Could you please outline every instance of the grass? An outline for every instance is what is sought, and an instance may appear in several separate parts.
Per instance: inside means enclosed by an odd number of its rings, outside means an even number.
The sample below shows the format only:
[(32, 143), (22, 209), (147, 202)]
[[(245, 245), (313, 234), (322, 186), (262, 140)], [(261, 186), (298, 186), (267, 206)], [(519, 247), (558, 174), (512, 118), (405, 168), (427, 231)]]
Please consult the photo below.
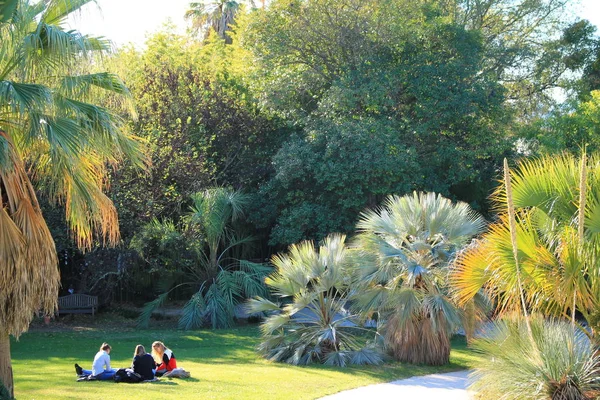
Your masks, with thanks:
[[(43, 399), (161, 399), (274, 399), (316, 399), (342, 390), (419, 375), (470, 368), (477, 356), (467, 348), (464, 339), (454, 339), (450, 365), (442, 367), (418, 366), (392, 363), (377, 367), (365, 366), (341, 369), (321, 366), (298, 367), (265, 361), (253, 351), (260, 339), (258, 326), (248, 326), (222, 331), (180, 331), (167, 328), (140, 330), (125, 326), (105, 325), (101, 320), (90, 325), (54, 328), (39, 327), (22, 336), (19, 341), (12, 343), (12, 355), (15, 383), (15, 395), (18, 400)], [(105, 340), (112, 345), (111, 364), (116, 368), (129, 366), (135, 345), (144, 344), (148, 350), (153, 340), (161, 340), (174, 351), (180, 366), (191, 372), (192, 378), (185, 380), (177, 379), (141, 384), (116, 384), (112, 382), (77, 382), (73, 365), (76, 361), (85, 368), (90, 368), (92, 359), (101, 343)]]

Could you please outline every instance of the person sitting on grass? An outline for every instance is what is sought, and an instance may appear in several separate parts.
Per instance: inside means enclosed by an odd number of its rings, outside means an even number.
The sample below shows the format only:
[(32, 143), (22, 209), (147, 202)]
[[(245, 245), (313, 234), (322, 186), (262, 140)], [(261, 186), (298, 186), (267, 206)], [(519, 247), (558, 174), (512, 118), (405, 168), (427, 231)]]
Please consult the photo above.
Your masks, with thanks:
[(76, 363), (75, 368), (77, 374), (80, 380), (109, 380), (113, 379), (116, 369), (111, 368), (110, 363), (110, 356), (111, 346), (107, 343), (103, 343), (94, 358), (91, 370), (85, 370)]
[(177, 368), (177, 365), (175, 357), (172, 351), (166, 347), (163, 343), (159, 341), (155, 341), (152, 345), (152, 355), (157, 364), (156, 376), (161, 376), (168, 372), (172, 371)]
[(133, 359), (132, 366), (133, 371), (141, 376), (143, 380), (153, 380), (155, 376), (156, 364), (154, 358), (150, 354), (146, 353), (144, 346), (140, 344), (136, 346)]

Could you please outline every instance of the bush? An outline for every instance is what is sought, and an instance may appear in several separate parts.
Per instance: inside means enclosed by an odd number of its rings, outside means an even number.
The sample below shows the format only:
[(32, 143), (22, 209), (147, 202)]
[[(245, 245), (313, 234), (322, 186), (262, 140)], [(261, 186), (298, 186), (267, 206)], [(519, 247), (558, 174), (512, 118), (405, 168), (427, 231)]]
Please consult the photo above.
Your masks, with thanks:
[(476, 379), (472, 387), (477, 390), (480, 398), (485, 399), (526, 400), (582, 400), (595, 398), (595, 391), (600, 389), (599, 364), (600, 360), (592, 343), (581, 331), (576, 331), (567, 321), (547, 320), (538, 317), (531, 320), (532, 332), (530, 336), (523, 321), (511, 320), (497, 321), (487, 335), (472, 342), (474, 349), (484, 354), (476, 366), (474, 375)]
[(298, 365), (321, 363), (328, 365), (343, 366), (350, 364), (382, 364), (382, 357), (377, 349), (363, 346), (364, 338), (359, 336), (366, 330), (357, 323), (357, 315), (351, 314), (346, 308), (350, 286), (350, 278), (352, 264), (349, 252), (345, 245), (345, 235), (329, 235), (317, 252), (312, 242), (306, 242), (290, 246), (288, 254), (280, 254), (273, 257), (272, 262), (277, 270), (265, 281), (273, 292), (283, 303), (276, 304), (266, 299), (258, 298), (250, 302), (251, 312), (270, 312), (271, 314), (262, 325), (263, 339), (258, 350), (269, 360)]

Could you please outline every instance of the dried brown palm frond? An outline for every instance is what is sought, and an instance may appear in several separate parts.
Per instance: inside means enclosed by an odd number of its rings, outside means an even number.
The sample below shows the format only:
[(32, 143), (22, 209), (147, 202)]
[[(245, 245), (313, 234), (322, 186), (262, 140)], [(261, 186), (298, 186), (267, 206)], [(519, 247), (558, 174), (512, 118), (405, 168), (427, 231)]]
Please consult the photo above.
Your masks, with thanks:
[(57, 258), (54, 242), (44, 220), (34, 191), (21, 160), (7, 134), (0, 130), (0, 139), (7, 143), (5, 154), (7, 159), (0, 169), (0, 266), (0, 304), (0, 326), (4, 327), (11, 334), (17, 337), (27, 329), (34, 313), (40, 310), (46, 313), (53, 313), (56, 308), (56, 298), (59, 286), (59, 275)]

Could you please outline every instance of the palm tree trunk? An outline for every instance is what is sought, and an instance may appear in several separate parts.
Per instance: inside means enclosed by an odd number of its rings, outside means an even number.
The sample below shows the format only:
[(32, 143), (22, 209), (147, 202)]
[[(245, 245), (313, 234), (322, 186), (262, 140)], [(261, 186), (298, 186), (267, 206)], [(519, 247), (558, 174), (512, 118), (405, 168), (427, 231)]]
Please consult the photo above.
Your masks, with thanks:
[(14, 398), (13, 374), (12, 370), (10, 350), (10, 339), (8, 334), (5, 330), (0, 330), (0, 380), (8, 391), (10, 398)]
[[(385, 340), (389, 353), (397, 361), (415, 364), (423, 364), (435, 366), (445, 365), (449, 363), (450, 349), (451, 351), (450, 339), (444, 327), (439, 326), (436, 330), (430, 317), (426, 317), (405, 323), (398, 329), (399, 325), (397, 317), (395, 316), (387, 320), (388, 328), (386, 329)], [(440, 318), (436, 323), (445, 325), (444, 320)]]
[(218, 271), (218, 257), (216, 245), (215, 247), (210, 246), (209, 250), (210, 264), (210, 276), (212, 277), (216, 276), (216, 275)]

